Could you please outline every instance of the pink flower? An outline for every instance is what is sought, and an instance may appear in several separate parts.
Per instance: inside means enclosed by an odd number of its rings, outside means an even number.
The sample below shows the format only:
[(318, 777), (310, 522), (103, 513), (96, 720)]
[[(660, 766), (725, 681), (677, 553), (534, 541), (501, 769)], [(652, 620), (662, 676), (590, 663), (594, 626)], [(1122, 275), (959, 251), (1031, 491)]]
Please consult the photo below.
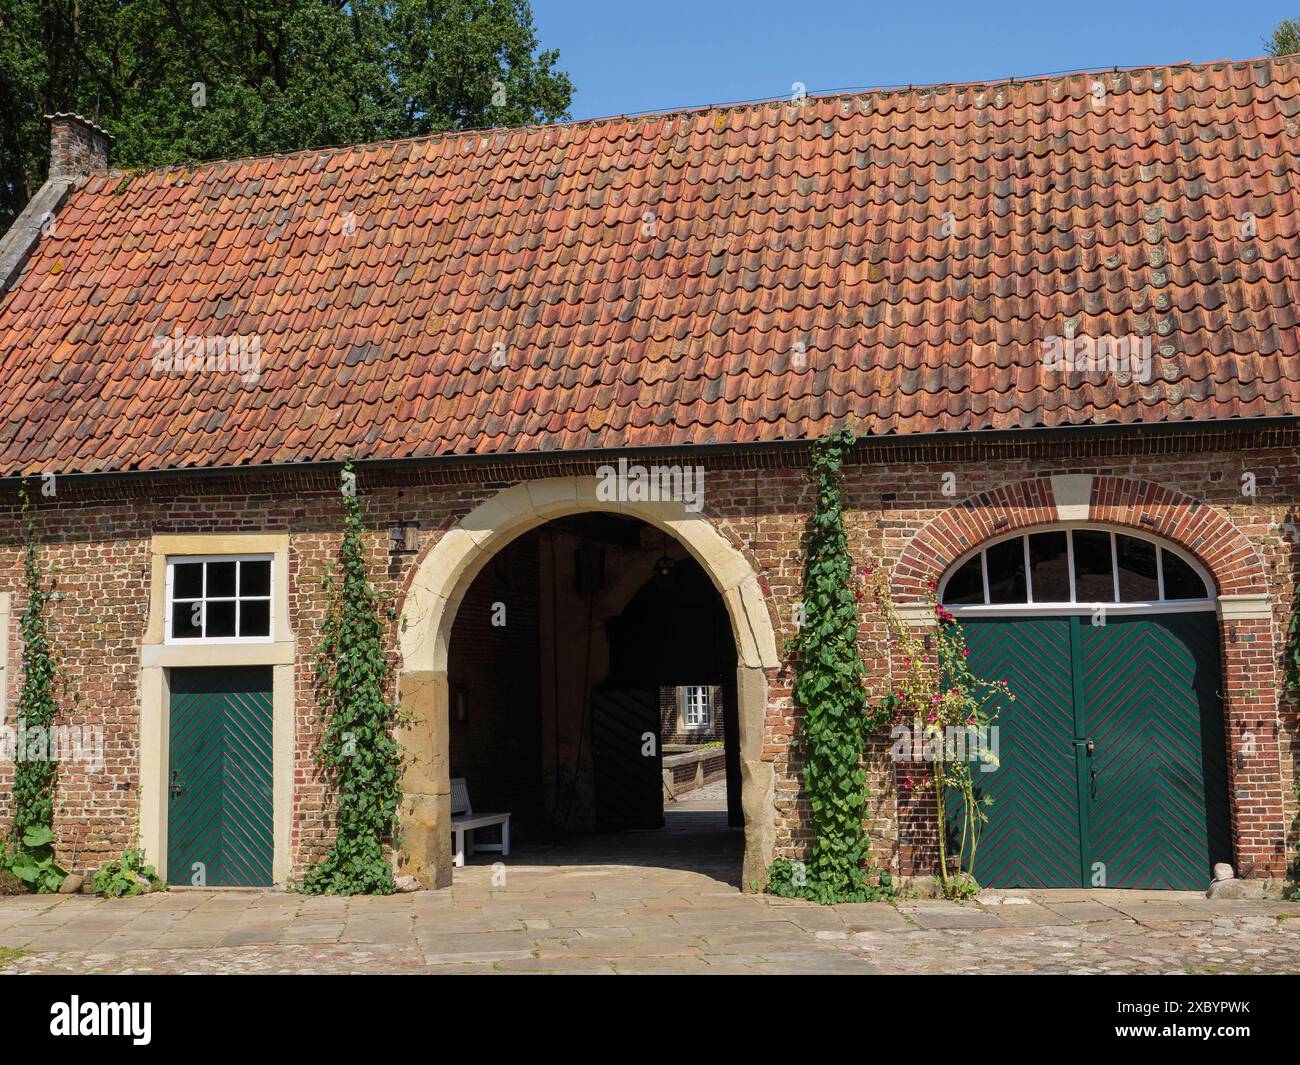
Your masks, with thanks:
[(967, 648), (963, 648), (962, 652), (963, 658), (969, 658), (970, 654), (970, 650)]
[(937, 584), (933, 581), (928, 581), (926, 587), (931, 591), (937, 591)]

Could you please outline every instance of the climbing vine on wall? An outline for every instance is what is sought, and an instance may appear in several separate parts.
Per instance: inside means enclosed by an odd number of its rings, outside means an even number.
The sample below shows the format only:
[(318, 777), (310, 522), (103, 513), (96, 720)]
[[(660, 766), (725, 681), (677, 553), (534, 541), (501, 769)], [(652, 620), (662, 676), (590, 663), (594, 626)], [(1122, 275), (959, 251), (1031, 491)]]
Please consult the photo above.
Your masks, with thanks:
[(813, 837), (807, 862), (778, 859), (769, 872), (769, 891), (778, 895), (807, 898), (825, 904), (876, 899), (892, 894), (888, 874), (874, 874), (867, 866), (869, 847), (863, 823), (867, 797), (867, 782), (862, 760), (865, 739), (872, 730), (863, 680), (864, 666), (858, 647), (859, 625), (858, 598), (843, 520), (841, 490), (843, 460), (855, 442), (854, 434), (846, 428), (820, 439), (813, 447), (811, 474), (817, 495), (808, 532), (803, 580), (802, 624), (790, 645), (795, 661), (794, 701), (802, 710), (802, 725), (797, 741), (802, 760), (803, 791), (810, 806)]
[(48, 627), (47, 608), (54, 592), (40, 563), (31, 505), (25, 486), (20, 486), (19, 492), (25, 523), (26, 540), (23, 555), (25, 607), (20, 620), (22, 647), (22, 680), (17, 709), (19, 738), (15, 758), (13, 791), (15, 806), (12, 840), (4, 852), (4, 864), (33, 891), (56, 892), (67, 874), (55, 861), (53, 819), (57, 774), (49, 737), (57, 707), (55, 688), (57, 665)]
[(1287, 632), (1286, 645), (1284, 656), (1284, 679), (1286, 690), (1294, 694), (1300, 691), (1300, 586), (1296, 591)]
[[(1283, 680), (1284, 692), (1292, 699), (1300, 698), (1300, 580), (1294, 590), (1283, 655)], [(1293, 901), (1300, 901), (1300, 841), (1296, 842), (1294, 855), (1295, 885), (1288, 897)], [(1288, 517), (1286, 527), (1292, 530), (1296, 529), (1300, 516), (1293, 512)], [(1300, 799), (1300, 778), (1294, 785), (1296, 797)], [(1296, 547), (1293, 540), (1292, 544), (1293, 558)]]
[(336, 796), (336, 836), (330, 853), (306, 873), (301, 888), (308, 894), (390, 894), (395, 888), (390, 856), (397, 840), (397, 814), (400, 796), (400, 750), (394, 734), (399, 712), (393, 693), (393, 664), (385, 643), (386, 620), (392, 617), (366, 573), (364, 513), (356, 494), (356, 478), (349, 463), (343, 470), (341, 489), (344, 512), (344, 532), (337, 567), (325, 577), (327, 613), (316, 655), (316, 678), (321, 707), (327, 721), (319, 756), (330, 775)]
[[(1289, 621), (1287, 630), (1283, 660), (1284, 664), (1284, 690), (1293, 697), (1300, 695), (1300, 580), (1294, 589)], [(1289, 515), (1284, 528), (1294, 530), (1300, 527), (1300, 515), (1294, 512)], [(1297, 546), (1293, 541), (1292, 545), (1293, 559), (1298, 551)]]

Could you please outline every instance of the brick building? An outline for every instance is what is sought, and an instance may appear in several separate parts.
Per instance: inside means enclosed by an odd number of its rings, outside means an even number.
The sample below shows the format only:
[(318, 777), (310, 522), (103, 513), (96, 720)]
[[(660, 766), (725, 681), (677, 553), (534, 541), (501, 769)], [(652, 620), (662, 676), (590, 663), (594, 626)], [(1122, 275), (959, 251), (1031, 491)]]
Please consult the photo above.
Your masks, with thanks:
[[(509, 806), (535, 835), (636, 822), (663, 769), (625, 744), (665, 729), (659, 692), (706, 686), (720, 712), (733, 823), (745, 827), (744, 883), (760, 883), (773, 856), (802, 854), (808, 840), (786, 645), (798, 618), (811, 439), (844, 423), (862, 436), (845, 470), (845, 522), (856, 561), (885, 567), (899, 611), (924, 625), (932, 583), (968, 631), (983, 668), (1005, 676), (1019, 699), (1006, 713), (985, 883), (1088, 884), (1100, 863), (1111, 886), (1190, 886), (1226, 860), (1244, 877), (1283, 878), (1295, 839), (1296, 706), (1281, 693), (1282, 652), (1297, 575), (1300, 369), (1295, 312), (1300, 67), (1288, 58), (834, 97), (549, 127), (467, 133), (136, 173), (106, 170), (107, 139), (82, 118), (55, 115), (51, 179), (0, 244), (0, 349), (7, 384), (0, 398), (0, 624), (6, 725), (12, 728), (20, 678), (23, 534), (15, 484), (28, 477), (42, 556), (59, 575), (51, 617), (61, 661), (61, 721), (102, 729), (103, 758), (61, 763), (56, 821), (60, 852), (75, 869), (93, 868), (138, 840), (174, 881), (187, 879), (201, 850), (223, 883), (284, 882), (328, 846), (331, 807), (314, 755), (321, 727), (310, 672), (323, 614), (322, 580), (341, 540), (339, 466), (352, 457), (371, 530), (371, 572), (398, 609), (392, 637), (406, 722), (403, 819), (408, 868), (430, 886), (450, 880), (449, 779), (467, 777), (480, 805)], [(933, 871), (937, 815), (882, 736), (868, 746), (870, 832), (877, 860), (908, 876)], [(884, 694), (892, 662), (882, 620), (863, 610), (862, 645), (871, 696)], [(664, 499), (636, 479), (659, 469), (676, 480)]]

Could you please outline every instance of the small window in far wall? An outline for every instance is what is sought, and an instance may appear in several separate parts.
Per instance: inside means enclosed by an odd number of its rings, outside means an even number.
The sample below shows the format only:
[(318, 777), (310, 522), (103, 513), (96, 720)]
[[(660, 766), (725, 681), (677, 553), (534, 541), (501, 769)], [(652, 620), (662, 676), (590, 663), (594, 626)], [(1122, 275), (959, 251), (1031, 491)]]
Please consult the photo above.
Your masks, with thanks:
[(710, 687), (700, 685), (691, 685), (679, 688), (679, 701), (682, 724), (685, 729), (704, 729), (711, 726), (711, 710)]
[(267, 640), (271, 637), (272, 559), (268, 556), (216, 556), (203, 558), (179, 557), (167, 561), (167, 638), (169, 642)]

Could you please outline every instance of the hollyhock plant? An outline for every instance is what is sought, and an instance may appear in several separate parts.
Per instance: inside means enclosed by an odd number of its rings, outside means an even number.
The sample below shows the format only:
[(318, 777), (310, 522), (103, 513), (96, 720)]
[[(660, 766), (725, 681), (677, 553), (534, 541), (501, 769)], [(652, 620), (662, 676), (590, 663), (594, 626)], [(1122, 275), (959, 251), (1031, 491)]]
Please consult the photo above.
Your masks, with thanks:
[[(908, 728), (912, 737), (923, 735), (926, 760), (942, 827), (938, 834), (940, 888), (946, 897), (964, 897), (979, 889), (970, 875), (991, 800), (976, 793), (976, 774), (996, 769), (995, 743), (991, 751), (982, 738), (992, 734), (1001, 704), (1015, 700), (1007, 681), (984, 679), (972, 670), (962, 628), (951, 611), (938, 602), (936, 583), (927, 584), (929, 624), (917, 625), (902, 621), (894, 608), (884, 571), (864, 572), (864, 597), (875, 609), (890, 630), (892, 655), (891, 690), (872, 713), (874, 727)], [(980, 749), (975, 759), (969, 756), (966, 740), (973, 736)]]

